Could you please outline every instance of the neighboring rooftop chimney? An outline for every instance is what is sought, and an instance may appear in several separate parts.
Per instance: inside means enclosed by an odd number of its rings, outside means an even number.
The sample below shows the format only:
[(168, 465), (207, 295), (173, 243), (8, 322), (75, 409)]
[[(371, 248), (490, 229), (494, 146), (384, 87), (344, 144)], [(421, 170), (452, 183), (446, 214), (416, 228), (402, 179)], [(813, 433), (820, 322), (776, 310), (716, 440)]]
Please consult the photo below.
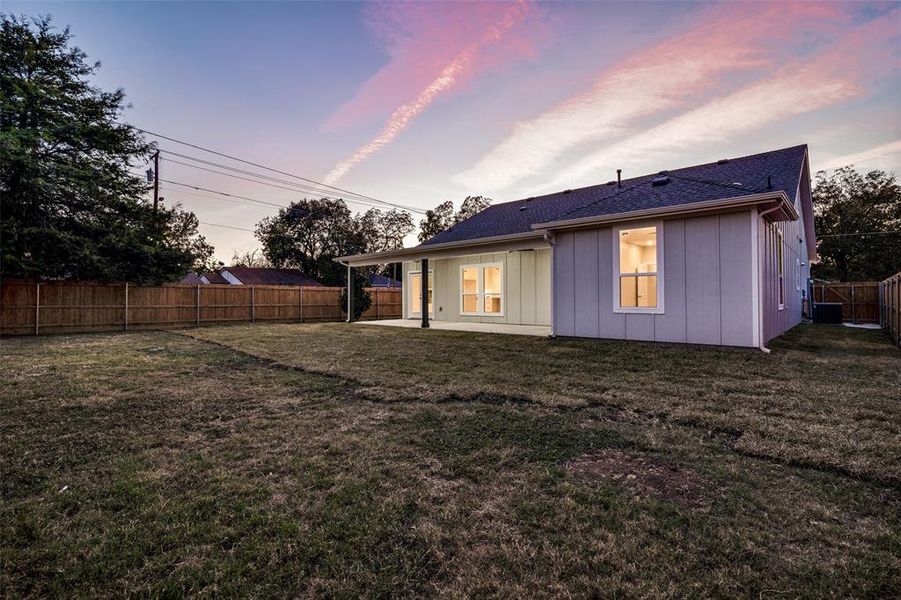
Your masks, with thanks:
[(621, 177), (622, 169), (617, 169), (617, 187), (620, 188), (621, 188)]

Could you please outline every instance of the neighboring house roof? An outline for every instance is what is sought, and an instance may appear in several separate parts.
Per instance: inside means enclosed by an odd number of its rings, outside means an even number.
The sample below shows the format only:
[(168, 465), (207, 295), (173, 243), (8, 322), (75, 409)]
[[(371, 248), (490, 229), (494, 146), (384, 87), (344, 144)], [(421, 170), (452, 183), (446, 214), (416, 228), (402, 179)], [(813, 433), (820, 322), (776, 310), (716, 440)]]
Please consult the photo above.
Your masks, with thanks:
[(320, 286), (321, 284), (298, 269), (255, 268), (243, 267), (226, 267), (221, 270), (231, 275), (245, 285), (282, 285), (305, 286)]
[[(677, 206), (727, 198), (737, 198), (773, 191), (784, 191), (790, 200), (795, 201), (807, 153), (806, 144), (737, 158), (651, 174), (623, 180), (619, 188), (615, 181), (607, 183), (494, 205), (424, 242), (421, 246), (530, 232), (536, 224)], [(654, 179), (668, 177), (662, 185), (654, 185)]]
[(215, 284), (228, 284), (228, 281), (217, 272), (215, 271), (210, 271), (203, 274), (202, 278), (206, 280), (204, 283)]
[(384, 275), (376, 273), (371, 273), (368, 278), (370, 288), (371, 287), (385, 287), (383, 288), (394, 287), (399, 288), (403, 286), (400, 281)]
[(197, 285), (206, 283), (201, 277), (201, 276), (195, 273), (189, 273), (179, 281), (180, 284), (184, 284)]

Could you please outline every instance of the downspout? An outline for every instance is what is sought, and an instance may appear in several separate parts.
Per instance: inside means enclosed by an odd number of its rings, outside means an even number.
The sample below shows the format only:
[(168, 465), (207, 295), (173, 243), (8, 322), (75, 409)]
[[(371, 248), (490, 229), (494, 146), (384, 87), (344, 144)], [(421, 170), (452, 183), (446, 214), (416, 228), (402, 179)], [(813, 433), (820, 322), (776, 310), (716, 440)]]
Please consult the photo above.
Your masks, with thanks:
[[(758, 234), (757, 248), (758, 258), (757, 256), (758, 264), (758, 288), (756, 291), (758, 298), (758, 318), (759, 322), (758, 341), (758, 348), (765, 353), (769, 354), (772, 350), (765, 346), (763, 326), (763, 302), (760, 296), (762, 281), (762, 266), (760, 262), (759, 233)], [(762, 221), (763, 216), (781, 209), (781, 204), (777, 206), (761, 212), (756, 215), (758, 226)]]
[(550, 230), (544, 230), (543, 239), (550, 245), (551, 249), (550, 276), (550, 290), (551, 294), (550, 299), (550, 324), (551, 322), (549, 338), (555, 338), (555, 318), (554, 299), (555, 295), (554, 291), (555, 287), (554, 280), (554, 265), (555, 259), (554, 255), (555, 247), (555, 241), (553, 232)]

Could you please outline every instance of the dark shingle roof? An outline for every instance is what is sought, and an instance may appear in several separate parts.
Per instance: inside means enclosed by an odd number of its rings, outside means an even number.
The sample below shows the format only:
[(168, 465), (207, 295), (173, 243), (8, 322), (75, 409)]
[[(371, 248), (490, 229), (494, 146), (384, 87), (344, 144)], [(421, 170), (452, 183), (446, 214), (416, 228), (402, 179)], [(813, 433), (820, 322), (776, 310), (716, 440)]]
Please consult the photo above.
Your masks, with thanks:
[(795, 200), (807, 146), (802, 145), (738, 158), (667, 171), (669, 181), (663, 185), (653, 186), (652, 181), (663, 174), (658, 173), (622, 180), (622, 186), (603, 184), (490, 206), (483, 211), (422, 243), (426, 245), (529, 232), (533, 224), (555, 221), (607, 215), (734, 197), (740, 197), (767, 191), (769, 177), (774, 191), (784, 191), (790, 199)]
[(321, 284), (298, 269), (255, 268), (241, 267), (226, 267), (225, 269), (246, 285), (283, 285), (306, 286), (320, 286)]
[(210, 271), (203, 274), (204, 277), (208, 280), (210, 284), (228, 284), (228, 281), (217, 272), (215, 271)]
[(370, 273), (368, 277), (369, 285), (371, 287), (394, 287), (398, 288), (402, 287), (401, 282), (390, 277), (377, 273)]
[(204, 284), (203, 280), (201, 280), (200, 275), (192, 272), (184, 276), (179, 282), (181, 284), (188, 284), (193, 285)]

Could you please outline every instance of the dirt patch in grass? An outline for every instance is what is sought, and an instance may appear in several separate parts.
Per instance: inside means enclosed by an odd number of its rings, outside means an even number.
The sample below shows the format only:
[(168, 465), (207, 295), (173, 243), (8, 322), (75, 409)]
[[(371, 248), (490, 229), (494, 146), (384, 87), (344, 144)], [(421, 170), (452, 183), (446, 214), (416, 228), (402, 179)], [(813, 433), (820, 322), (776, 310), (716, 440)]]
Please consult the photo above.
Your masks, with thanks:
[(610, 450), (582, 456), (566, 465), (570, 472), (578, 478), (588, 481), (604, 480), (627, 489), (639, 497), (650, 497), (675, 503), (686, 508), (700, 508), (709, 505), (713, 498), (716, 488), (715, 484), (704, 478), (692, 469), (651, 454), (618, 450)]

